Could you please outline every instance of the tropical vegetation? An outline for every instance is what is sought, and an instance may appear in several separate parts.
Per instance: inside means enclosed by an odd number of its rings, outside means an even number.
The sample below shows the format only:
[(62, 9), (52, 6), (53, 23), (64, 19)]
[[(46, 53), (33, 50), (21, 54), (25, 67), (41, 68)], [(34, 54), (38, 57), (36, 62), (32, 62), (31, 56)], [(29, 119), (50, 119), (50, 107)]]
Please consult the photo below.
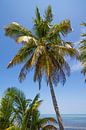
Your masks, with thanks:
[[(6, 90), (4, 95), (1, 100), (0, 105), (0, 130), (41, 130), (39, 129), (44, 130), (57, 130), (56, 126), (53, 126), (57, 124), (57, 122), (54, 118), (50, 117), (42, 118), (40, 117), (40, 113), (38, 109), (42, 102), (42, 100), (39, 100), (39, 94), (37, 94), (33, 100), (27, 99), (26, 98), (23, 92), (14, 87), (11, 87)], [(51, 122), (51, 126), (50, 124)]]
[(10, 37), (14, 39), (18, 44), (21, 43), (22, 43), (22, 47), (10, 62), (8, 65), (8, 68), (12, 67), (15, 65), (19, 64), (24, 63), (24, 65), (21, 70), (19, 76), (19, 80), (22, 81), (25, 79), (28, 72), (33, 69), (34, 73), (33, 79), (35, 80), (33, 81), (38, 81), (40, 90), (41, 86), (42, 77), (45, 77), (45, 79), (47, 83), (47, 85), (49, 85), (52, 98), (52, 100), (58, 121), (60, 130), (64, 130), (64, 128), (61, 116), (59, 110), (57, 102), (55, 95), (53, 86), (57, 86), (59, 82), (63, 84), (63, 86), (66, 80), (66, 77), (70, 75), (70, 68), (68, 63), (67, 62), (66, 57), (68, 56), (73, 57), (77, 57), (78, 55), (77, 51), (76, 50), (73, 46), (72, 42), (68, 41), (66, 41), (62, 38), (72, 31), (71, 25), (69, 20), (64, 20), (58, 24), (52, 24), (53, 18), (53, 16), (51, 6), (47, 6), (49, 7), (46, 9), (44, 17), (42, 18), (39, 11), (38, 6), (36, 9), (36, 15), (33, 22), (34, 23), (32, 32), (18, 23), (14, 22), (8, 25), (5, 29), (5, 35)]
[[(83, 67), (82, 72), (85, 76), (86, 77), (86, 33), (83, 33), (81, 36), (83, 37), (80, 43), (80, 49), (79, 47), (80, 51), (80, 60), (82, 64)], [(86, 27), (86, 23), (81, 24), (85, 27)], [(86, 79), (85, 77), (85, 82), (86, 80)]]

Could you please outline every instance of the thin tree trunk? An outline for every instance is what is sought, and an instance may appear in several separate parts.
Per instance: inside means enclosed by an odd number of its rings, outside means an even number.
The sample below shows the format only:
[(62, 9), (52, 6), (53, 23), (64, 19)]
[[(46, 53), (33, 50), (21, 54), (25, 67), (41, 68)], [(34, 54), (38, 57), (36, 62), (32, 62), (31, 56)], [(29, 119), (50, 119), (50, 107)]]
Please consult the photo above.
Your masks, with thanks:
[(64, 128), (61, 116), (59, 110), (59, 109), (55, 95), (52, 83), (50, 81), (50, 90), (52, 98), (52, 100), (54, 108), (58, 122), (60, 130), (64, 130)]

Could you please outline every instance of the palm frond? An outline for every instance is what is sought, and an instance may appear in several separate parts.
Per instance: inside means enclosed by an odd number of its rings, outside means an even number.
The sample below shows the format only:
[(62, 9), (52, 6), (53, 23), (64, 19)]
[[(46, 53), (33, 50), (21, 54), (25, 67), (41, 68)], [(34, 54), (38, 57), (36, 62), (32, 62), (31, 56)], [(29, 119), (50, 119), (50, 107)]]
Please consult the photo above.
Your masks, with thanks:
[(15, 126), (11, 126), (6, 129), (4, 130), (19, 130), (21, 129)]
[(85, 22), (81, 24), (82, 26), (86, 26), (86, 23)]
[(68, 34), (68, 33), (72, 31), (71, 25), (69, 20), (64, 20), (59, 24), (58, 29), (59, 27), (59, 32), (64, 36)]
[(38, 58), (36, 64), (35, 63), (34, 76), (34, 81), (38, 81), (39, 85), (39, 91), (41, 88), (41, 83), (44, 69), (45, 65), (45, 54), (41, 54)]
[(70, 69), (69, 65), (64, 58), (63, 55), (59, 54), (59, 51), (58, 51), (54, 49), (49, 52), (48, 53), (48, 54), (51, 59), (52, 64), (51, 69), (51, 73), (50, 78), (51, 76), (51, 81), (56, 87), (59, 82), (60, 82), (64, 84), (66, 80), (66, 76), (69, 76), (70, 74)]
[(19, 36), (32, 36), (31, 30), (30, 32), (29, 30), (25, 28), (21, 25), (19, 23), (13, 22), (6, 27), (5, 28), (5, 35), (11, 37), (16, 40)]
[[(26, 63), (22, 69), (21, 70), (19, 77), (20, 81), (24, 80), (26, 76), (28, 71), (35, 65), (36, 65), (41, 54), (42, 55), (43, 55), (45, 51), (45, 47), (40, 45), (35, 49), (34, 53)], [(41, 72), (40, 75), (41, 76)], [(40, 77), (40, 78), (41, 78), (42, 77)], [(35, 79), (35, 78), (34, 77), (34, 79)]]
[(35, 42), (30, 41), (22, 47), (14, 58), (9, 62), (8, 67), (8, 68), (12, 67), (17, 64), (19, 64), (27, 60), (28, 56), (29, 58), (30, 56), (33, 52), (36, 47), (37, 46), (33, 43)]
[(37, 94), (34, 99), (32, 103), (30, 104), (30, 108), (33, 110), (35, 110), (41, 105), (42, 101), (43, 100), (38, 100), (39, 98), (39, 94)]
[[(80, 36), (85, 37), (80, 41), (80, 45), (79, 50), (80, 50), (80, 54), (79, 58), (81, 62), (83, 67), (81, 72), (86, 76), (86, 33), (85, 33)], [(81, 25), (86, 26), (86, 23), (82, 23)], [(86, 82), (86, 79), (85, 80)]]
[[(35, 123), (37, 121), (35, 117), (36, 117), (39, 116), (38, 108), (40, 105), (42, 101), (40, 100), (39, 99), (39, 94), (37, 94), (30, 105), (29, 104), (28, 110), (27, 108), (23, 117), (22, 124), (22, 129), (20, 130), (22, 130), (28, 127), (29, 128), (34, 128), (34, 125), (38, 125)], [(34, 123), (34, 118), (35, 118), (35, 122)]]
[(6, 96), (2, 97), (0, 105), (0, 129), (4, 129), (8, 127), (9, 127), (9, 124), (10, 126), (13, 122), (12, 121), (11, 114), (13, 110), (13, 102), (10, 98), (5, 95)]
[(26, 99), (26, 98), (23, 92), (19, 90), (14, 87), (12, 87), (7, 89), (5, 94), (9, 97), (11, 98), (9, 99), (13, 99), (14, 104), (14, 108), (17, 108), (18, 113), (21, 108), (21, 111), (23, 114), (27, 106), (28, 102)]
[(35, 19), (38, 24), (41, 20), (41, 18), (40, 13), (38, 7), (36, 7), (36, 11), (35, 15), (36, 13), (36, 18)]
[(22, 43), (20, 42), (25, 43), (30, 43), (31, 42), (35, 44), (36, 46), (37, 44), (37, 39), (33, 36), (34, 37), (28, 36), (24, 35), (26, 36), (19, 36), (16, 40), (17, 43)]
[(52, 9), (50, 5), (49, 5), (46, 10), (45, 13), (45, 21), (49, 23), (50, 24), (52, 22), (53, 18)]
[(49, 30), (49, 26), (48, 26), (47, 22), (46, 22), (42, 20), (41, 21), (40, 23), (36, 23), (35, 21), (34, 25), (34, 29), (35, 35), (38, 37), (36, 38), (41, 38), (45, 37)]
[(86, 37), (86, 34), (84, 33), (80, 35), (83, 37)]
[[(59, 45), (53, 46), (60, 51), (58, 52), (63, 55), (63, 56), (67, 56), (65, 55), (72, 57), (78, 58), (79, 54), (77, 50), (76, 49), (71, 47), (69, 44), (65, 44), (65, 46), (57, 46)], [(62, 54), (62, 53), (63, 53), (64, 54)]]
[(86, 39), (84, 39), (80, 41), (81, 46), (80, 47), (84, 46), (85, 48), (86, 43)]
[(58, 41), (59, 45), (60, 44), (62, 40), (61, 39), (61, 33), (64, 37), (65, 36), (70, 32), (72, 31), (71, 25), (69, 20), (63, 20), (62, 22), (58, 24), (53, 24), (55, 25), (51, 26), (47, 34), (48, 41), (50, 39), (52, 41), (56, 41), (54, 42)]
[(30, 58), (25, 64), (22, 68), (19, 75), (19, 81), (21, 82), (26, 78), (27, 72), (29, 72), (33, 67), (31, 63), (32, 63), (32, 60), (33, 54)]

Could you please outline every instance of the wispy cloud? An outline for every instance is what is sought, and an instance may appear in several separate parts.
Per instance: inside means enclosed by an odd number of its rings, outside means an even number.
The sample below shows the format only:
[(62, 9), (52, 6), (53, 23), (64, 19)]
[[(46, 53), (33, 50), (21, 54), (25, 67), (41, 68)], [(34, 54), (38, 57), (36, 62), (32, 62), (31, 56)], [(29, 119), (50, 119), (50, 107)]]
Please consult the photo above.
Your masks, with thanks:
[(80, 62), (79, 62), (76, 64), (71, 65), (71, 71), (74, 72), (78, 71), (82, 69), (82, 66)]

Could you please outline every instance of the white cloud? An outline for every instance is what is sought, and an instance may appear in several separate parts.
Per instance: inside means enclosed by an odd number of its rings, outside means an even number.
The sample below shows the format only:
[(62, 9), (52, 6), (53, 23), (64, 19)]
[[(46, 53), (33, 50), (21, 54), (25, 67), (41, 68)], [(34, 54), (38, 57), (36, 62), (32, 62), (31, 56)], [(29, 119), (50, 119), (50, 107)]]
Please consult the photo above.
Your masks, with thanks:
[(79, 62), (76, 64), (71, 65), (71, 72), (75, 72), (81, 70), (82, 68), (82, 66), (80, 62)]

